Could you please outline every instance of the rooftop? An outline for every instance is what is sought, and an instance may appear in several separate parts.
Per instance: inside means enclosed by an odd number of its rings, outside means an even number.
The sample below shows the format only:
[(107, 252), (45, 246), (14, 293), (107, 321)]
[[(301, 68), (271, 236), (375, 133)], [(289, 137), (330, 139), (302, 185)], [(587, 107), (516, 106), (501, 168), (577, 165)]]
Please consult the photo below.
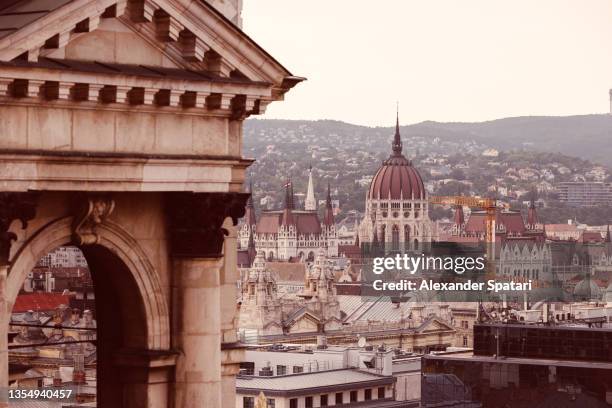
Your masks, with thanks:
[(371, 386), (393, 384), (395, 380), (393, 377), (374, 374), (354, 369), (340, 369), (334, 370), (277, 376), (264, 377), (260, 376), (254, 377), (243, 377), (239, 376), (236, 381), (236, 389), (239, 394), (259, 394), (262, 390), (268, 395), (272, 395), (301, 394), (305, 392), (310, 392), (314, 393), (330, 391), (332, 389), (336, 390), (354, 388), (357, 384), (364, 387)]

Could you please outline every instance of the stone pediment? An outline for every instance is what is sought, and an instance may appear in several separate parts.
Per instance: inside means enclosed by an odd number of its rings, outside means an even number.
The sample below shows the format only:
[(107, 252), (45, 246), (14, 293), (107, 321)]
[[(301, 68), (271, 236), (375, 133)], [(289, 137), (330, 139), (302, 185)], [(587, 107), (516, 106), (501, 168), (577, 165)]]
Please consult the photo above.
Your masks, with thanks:
[(454, 330), (454, 328), (448, 324), (436, 318), (431, 318), (423, 323), (423, 324), (416, 329), (417, 333), (439, 332), (440, 331)]
[(204, 1), (176, 0), (75, 0), (49, 11), (7, 35), (0, 37), (0, 61), (10, 61), (19, 59), (35, 62), (41, 57), (104, 61), (125, 64), (143, 64), (164, 67), (177, 67), (197, 71), (204, 71), (226, 78), (238, 78), (270, 83), (275, 88), (271, 99), (280, 99), (283, 93), (302, 79), (295, 77), (237, 27)]

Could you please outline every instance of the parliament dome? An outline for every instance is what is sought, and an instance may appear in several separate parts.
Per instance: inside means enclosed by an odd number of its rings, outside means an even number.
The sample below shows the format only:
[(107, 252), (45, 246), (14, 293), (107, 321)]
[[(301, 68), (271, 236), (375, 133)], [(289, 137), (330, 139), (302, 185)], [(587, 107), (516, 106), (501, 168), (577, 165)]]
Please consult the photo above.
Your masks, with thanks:
[(387, 199), (398, 200), (402, 199), (407, 200), (413, 199), (418, 200), (424, 200), (426, 196), (425, 188), (421, 176), (410, 160), (406, 159), (402, 152), (402, 144), (399, 129), (399, 120), (397, 120), (391, 155), (376, 172), (371, 182), (368, 194), (368, 199)]

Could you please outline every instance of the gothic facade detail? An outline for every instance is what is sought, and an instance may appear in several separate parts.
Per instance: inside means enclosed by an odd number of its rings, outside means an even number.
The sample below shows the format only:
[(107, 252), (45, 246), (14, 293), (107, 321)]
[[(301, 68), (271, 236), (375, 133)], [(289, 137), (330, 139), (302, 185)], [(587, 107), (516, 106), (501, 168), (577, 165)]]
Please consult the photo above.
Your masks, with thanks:
[(329, 258), (338, 256), (339, 239), (333, 211), (330, 186), (328, 188), (323, 218), (319, 218), (315, 202), (311, 170), (304, 209), (296, 209), (292, 186), (289, 180), (285, 187), (285, 201), (283, 210), (262, 212), (257, 220), (252, 200), (247, 203), (246, 218), (239, 232), (240, 248), (248, 249), (249, 240), (253, 239), (256, 251), (263, 251), (267, 260), (289, 260), (293, 259), (313, 261), (319, 248), (323, 248)]
[(333, 273), (324, 250), (319, 249), (313, 263), (308, 266), (305, 277), (305, 288), (300, 292), (291, 296), (279, 297), (275, 276), (267, 268), (263, 250), (258, 253), (251, 268), (246, 271), (241, 286), (242, 290), (239, 323), (238, 327), (245, 332), (251, 332), (256, 335), (268, 335), (326, 331), (339, 329), (342, 325), (340, 309), (335, 286)]

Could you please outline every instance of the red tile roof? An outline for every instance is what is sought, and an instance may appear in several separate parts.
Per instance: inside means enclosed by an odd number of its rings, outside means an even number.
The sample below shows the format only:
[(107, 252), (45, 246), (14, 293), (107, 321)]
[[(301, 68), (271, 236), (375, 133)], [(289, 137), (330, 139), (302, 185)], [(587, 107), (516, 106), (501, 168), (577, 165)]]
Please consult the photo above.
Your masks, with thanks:
[[(306, 212), (292, 211), (292, 217), (297, 227), (298, 234), (321, 234), (321, 228), (320, 221), (317, 214), (312, 212)], [(263, 233), (270, 234), (277, 234), (280, 228), (282, 212), (266, 212), (261, 215), (259, 220), (257, 223), (256, 232), (259, 234)]]
[[(523, 234), (525, 231), (525, 226), (524, 221), (520, 212), (500, 212), (498, 211), (496, 215), (496, 226), (504, 225), (508, 234)], [(470, 234), (477, 234), (485, 232), (485, 218), (486, 216), (484, 212), (472, 212), (465, 226), (465, 231)]]
[(13, 307), (13, 313), (21, 313), (29, 311), (27, 310), (40, 311), (50, 311), (54, 310), (61, 305), (68, 305), (71, 296), (58, 293), (37, 292), (37, 293), (22, 294), (18, 296)]

